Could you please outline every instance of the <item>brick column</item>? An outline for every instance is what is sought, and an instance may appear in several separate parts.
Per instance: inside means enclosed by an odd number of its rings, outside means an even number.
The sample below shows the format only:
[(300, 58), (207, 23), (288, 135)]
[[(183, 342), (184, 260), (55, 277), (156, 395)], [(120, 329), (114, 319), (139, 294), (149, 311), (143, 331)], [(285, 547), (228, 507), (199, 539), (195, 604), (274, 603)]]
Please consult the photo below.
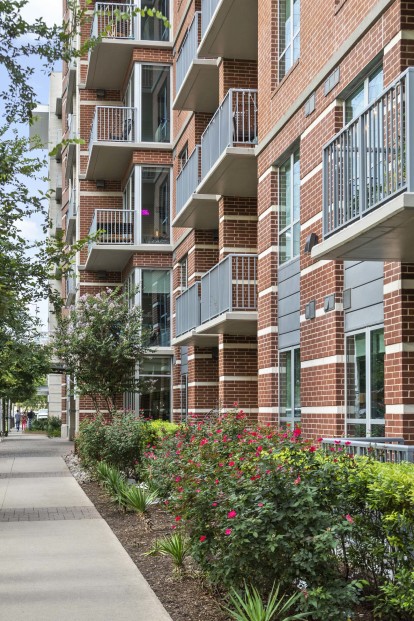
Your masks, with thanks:
[(386, 407), (385, 420), (385, 435), (397, 437), (403, 436), (408, 443), (414, 443), (414, 300), (414, 264), (402, 264), (389, 262), (384, 264), (384, 332), (385, 354), (384, 370), (385, 378), (385, 403)]
[(202, 418), (213, 409), (217, 408), (219, 403), (218, 360), (217, 348), (188, 347), (188, 420)]
[(219, 403), (222, 408), (231, 408), (235, 403), (249, 415), (253, 421), (257, 419), (257, 343), (255, 337), (248, 337), (220, 335), (219, 340), (218, 361), (219, 383)]

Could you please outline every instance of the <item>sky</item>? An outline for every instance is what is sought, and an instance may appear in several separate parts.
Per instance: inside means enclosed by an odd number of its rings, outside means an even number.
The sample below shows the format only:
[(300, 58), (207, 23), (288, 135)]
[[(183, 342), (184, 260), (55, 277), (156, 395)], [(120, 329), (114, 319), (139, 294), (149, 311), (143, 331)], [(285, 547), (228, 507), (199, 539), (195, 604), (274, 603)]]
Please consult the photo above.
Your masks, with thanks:
[[(28, 4), (22, 9), (22, 15), (26, 21), (31, 22), (40, 17), (50, 26), (56, 23), (61, 23), (62, 19), (62, 0), (29, 0)], [(47, 104), (49, 99), (49, 79), (41, 67), (41, 63), (37, 59), (33, 59), (33, 65), (37, 69), (33, 81), (36, 86), (38, 103), (43, 104)], [(41, 218), (34, 216), (30, 219), (24, 219), (20, 222), (19, 227), (27, 240), (33, 242), (43, 238), (43, 234), (41, 226)], [(48, 305), (46, 299), (31, 309), (31, 312), (38, 315), (42, 323), (42, 330), (47, 331), (47, 325)], [(41, 188), (44, 192), (49, 185), (39, 180), (36, 184), (31, 180), (28, 181), (28, 186), (34, 193)], [(31, 152), (35, 156), (44, 157), (47, 155), (46, 151), (35, 151)], [(28, 136), (28, 127), (21, 127), (21, 133)], [(61, 66), (56, 66), (55, 70), (61, 70)], [(45, 167), (44, 176), (47, 176), (47, 169)]]

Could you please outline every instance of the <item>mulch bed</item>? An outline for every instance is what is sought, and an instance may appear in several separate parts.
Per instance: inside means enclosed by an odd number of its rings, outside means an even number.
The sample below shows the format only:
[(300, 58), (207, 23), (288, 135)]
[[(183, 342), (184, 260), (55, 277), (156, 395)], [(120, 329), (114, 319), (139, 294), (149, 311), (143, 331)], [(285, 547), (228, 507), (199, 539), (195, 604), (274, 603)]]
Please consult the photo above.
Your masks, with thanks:
[(100, 514), (106, 521), (120, 542), (158, 597), (174, 621), (228, 621), (228, 616), (221, 610), (217, 599), (207, 591), (207, 587), (196, 574), (196, 569), (190, 564), (187, 568), (187, 575), (178, 578), (173, 575), (173, 567), (171, 561), (165, 557), (142, 556), (150, 548), (155, 539), (171, 534), (171, 517), (160, 507), (152, 508), (149, 515), (151, 526), (149, 530), (143, 519), (132, 513), (124, 513), (117, 509), (105, 493), (96, 482), (82, 484), (83, 489)]

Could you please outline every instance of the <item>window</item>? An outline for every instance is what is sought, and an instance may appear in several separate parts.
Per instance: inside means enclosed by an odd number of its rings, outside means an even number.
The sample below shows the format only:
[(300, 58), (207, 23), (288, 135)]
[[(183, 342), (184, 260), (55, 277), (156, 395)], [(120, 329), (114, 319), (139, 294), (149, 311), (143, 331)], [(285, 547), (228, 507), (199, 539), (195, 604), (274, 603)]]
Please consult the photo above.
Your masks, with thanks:
[(300, 251), (300, 168), (299, 151), (290, 156), (286, 162), (279, 169), (279, 264), (284, 263), (299, 255)]
[(124, 95), (124, 106), (134, 109), (133, 117), (131, 112), (131, 118), (127, 120), (133, 129), (133, 135), (137, 142), (155, 142), (164, 143), (170, 141), (170, 120), (171, 116), (170, 83), (170, 66), (156, 65), (147, 65), (136, 63), (134, 67)]
[[(163, 21), (155, 18), (146, 14), (145, 16), (141, 18), (141, 40), (160, 41), (169, 41), (169, 29), (165, 26)], [(159, 11), (164, 17), (169, 18), (169, 0), (146, 0), (145, 5), (155, 13)]]
[(381, 66), (369, 75), (344, 102), (344, 125), (346, 125), (356, 117), (360, 115), (363, 110), (367, 106), (379, 96), (383, 90), (383, 67)]
[(171, 403), (171, 357), (152, 357), (151, 359), (147, 359), (142, 362), (139, 374), (144, 381), (144, 385), (139, 396), (139, 412), (146, 418), (155, 419), (170, 420)]
[(347, 414), (346, 427), (346, 435), (350, 437), (383, 437), (385, 433), (384, 375), (384, 328), (373, 328), (346, 337), (346, 410)]
[(134, 222), (134, 238), (136, 244), (170, 244), (170, 169), (165, 167), (156, 167), (136, 166), (126, 184), (124, 191), (123, 202), (124, 210), (128, 212), (134, 212), (134, 214), (124, 214), (124, 221), (130, 223)]
[(282, 79), (300, 56), (300, 0), (279, 0), (279, 80)]
[(179, 162), (179, 170), (178, 172), (180, 173), (187, 162), (188, 160), (188, 144), (187, 142), (184, 148), (183, 148), (179, 154), (178, 158)]
[(181, 375), (181, 421), (185, 422), (188, 418), (188, 373), (186, 373)]
[(181, 260), (179, 264), (180, 268), (180, 286), (182, 291), (186, 290), (188, 287), (188, 257), (186, 256)]
[(291, 429), (300, 422), (301, 414), (300, 383), (300, 348), (294, 348), (279, 352), (279, 421), (280, 425), (290, 425)]

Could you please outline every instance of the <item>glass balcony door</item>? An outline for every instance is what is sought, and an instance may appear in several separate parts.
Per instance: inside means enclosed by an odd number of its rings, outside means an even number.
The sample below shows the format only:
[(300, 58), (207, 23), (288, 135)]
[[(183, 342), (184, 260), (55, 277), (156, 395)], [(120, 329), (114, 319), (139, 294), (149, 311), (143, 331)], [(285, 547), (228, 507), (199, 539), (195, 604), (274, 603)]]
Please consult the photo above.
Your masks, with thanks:
[(350, 437), (384, 437), (385, 429), (384, 376), (384, 328), (373, 328), (347, 336), (346, 341), (346, 401), (347, 423), (346, 435)]
[(171, 239), (170, 224), (171, 200), (171, 169), (166, 167), (148, 166), (136, 166), (133, 171), (125, 187), (124, 194), (124, 210), (133, 211), (138, 215), (135, 219), (135, 236), (136, 244), (169, 244)]

